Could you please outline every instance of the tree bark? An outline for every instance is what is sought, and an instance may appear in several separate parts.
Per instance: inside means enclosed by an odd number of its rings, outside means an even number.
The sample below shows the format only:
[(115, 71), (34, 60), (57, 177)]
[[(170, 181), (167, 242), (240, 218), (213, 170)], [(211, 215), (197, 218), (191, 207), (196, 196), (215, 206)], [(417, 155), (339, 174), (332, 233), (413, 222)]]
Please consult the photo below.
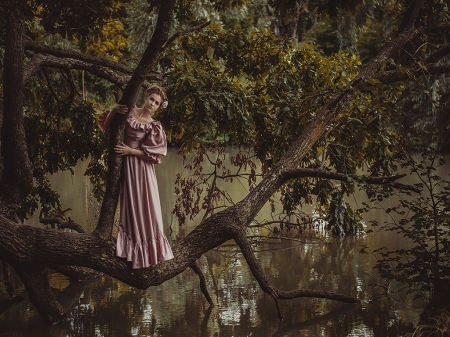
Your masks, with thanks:
[(3, 76), (4, 80), (3, 87), (4, 92), (3, 109), (3, 122), (1, 136), (1, 153), (3, 164), (2, 178), (0, 182), (0, 209), (1, 213), (13, 219), (17, 218), (16, 211), (21, 203), (31, 190), (32, 186), (32, 169), (30, 161), (28, 157), (23, 120), (23, 83), (22, 83), (24, 68), (23, 25), (23, 18), (19, 6), (15, 6), (12, 2), (8, 7), (6, 30), (5, 64)]

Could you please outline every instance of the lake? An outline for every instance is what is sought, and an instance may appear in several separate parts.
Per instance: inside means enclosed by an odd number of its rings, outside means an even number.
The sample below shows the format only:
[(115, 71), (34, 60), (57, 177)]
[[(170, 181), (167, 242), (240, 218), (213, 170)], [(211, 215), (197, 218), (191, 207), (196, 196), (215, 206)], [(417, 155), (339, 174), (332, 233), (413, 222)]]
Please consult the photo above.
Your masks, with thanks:
[[(49, 272), (50, 283), (61, 302), (71, 307), (68, 323), (50, 326), (43, 323), (28, 299), (0, 315), (0, 336), (16, 337), (23, 336), (44, 336), (48, 337), (71, 336), (215, 336), (219, 337), (248, 336), (399, 336), (415, 330), (411, 327), (417, 324), (425, 303), (412, 300), (399, 285), (387, 283), (379, 277), (373, 268), (375, 256), (358, 252), (363, 244), (374, 250), (383, 245), (393, 248), (403, 246), (402, 238), (391, 232), (382, 232), (368, 236), (333, 236), (321, 229), (302, 233), (291, 231), (286, 240), (263, 240), (255, 249), (265, 271), (277, 287), (285, 290), (313, 289), (337, 292), (364, 300), (363, 305), (350, 305), (328, 300), (306, 298), (279, 302), (284, 321), (279, 321), (274, 301), (261, 290), (251, 274), (241, 253), (232, 241), (205, 254), (199, 261), (215, 304), (210, 307), (199, 288), (198, 278), (193, 271), (188, 270), (159, 286), (143, 290), (137, 290), (108, 276), (101, 277), (91, 282), (71, 282), (61, 274)], [(71, 208), (70, 217), (91, 232), (94, 228), (99, 208), (98, 203), (91, 196), (91, 186), (84, 174), (85, 162), (76, 167), (74, 177), (66, 171), (50, 178), (66, 206)], [(173, 243), (183, 237), (197, 224), (194, 220), (181, 228), (170, 215), (176, 201), (174, 190), (175, 175), (182, 169), (182, 158), (171, 148), (169, 153), (157, 170), (166, 234)], [(236, 201), (248, 192), (245, 187), (237, 181), (226, 189)], [(372, 211), (366, 215), (366, 223), (374, 219), (382, 222), (388, 218), (386, 213)], [(359, 191), (351, 200), (357, 205), (367, 198)], [(270, 219), (270, 207), (265, 207), (259, 215), (259, 219)], [(263, 236), (268, 234), (266, 229), (254, 228), (250, 235)], [(27, 296), (17, 277), (13, 276), (17, 292)], [(37, 219), (29, 219), (28, 224), (40, 226)], [(442, 176), (449, 172), (449, 164), (442, 168)], [(5, 290), (0, 285), (0, 296), (5, 297)], [(384, 206), (389, 207), (389, 201), (385, 201)]]

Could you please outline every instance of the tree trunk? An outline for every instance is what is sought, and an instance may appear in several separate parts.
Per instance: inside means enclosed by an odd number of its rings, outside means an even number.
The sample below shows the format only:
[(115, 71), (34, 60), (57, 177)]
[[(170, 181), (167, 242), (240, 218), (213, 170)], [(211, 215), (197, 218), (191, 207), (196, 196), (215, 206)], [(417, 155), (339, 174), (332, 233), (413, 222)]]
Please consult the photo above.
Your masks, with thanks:
[(32, 186), (32, 169), (30, 161), (28, 157), (23, 120), (23, 87), (22, 83), (24, 66), (23, 23), (22, 13), (20, 11), (20, 7), (11, 2), (6, 15), (6, 43), (4, 63), (5, 61), (3, 77), (4, 78), (3, 89), (3, 122), (1, 136), (1, 153), (3, 164), (2, 178), (0, 182), (0, 210), (2, 214), (12, 219), (17, 219), (16, 211), (21, 203), (31, 190)]

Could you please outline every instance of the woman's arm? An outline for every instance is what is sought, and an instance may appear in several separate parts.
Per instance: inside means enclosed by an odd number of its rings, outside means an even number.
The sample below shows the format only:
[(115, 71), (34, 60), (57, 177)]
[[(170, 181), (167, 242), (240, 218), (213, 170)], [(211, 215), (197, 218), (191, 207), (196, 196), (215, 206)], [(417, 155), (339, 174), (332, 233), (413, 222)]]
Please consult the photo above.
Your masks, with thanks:
[(128, 109), (129, 108), (125, 105), (121, 105), (117, 104), (111, 109), (109, 114), (107, 115), (105, 119), (104, 124), (106, 128), (108, 127), (112, 119), (116, 113), (124, 114), (127, 113)]
[(114, 149), (116, 153), (120, 155), (120, 156), (127, 155), (133, 155), (140, 158), (148, 160), (152, 160), (143, 150), (139, 149), (134, 149), (122, 143), (123, 144), (117, 145), (116, 145)]

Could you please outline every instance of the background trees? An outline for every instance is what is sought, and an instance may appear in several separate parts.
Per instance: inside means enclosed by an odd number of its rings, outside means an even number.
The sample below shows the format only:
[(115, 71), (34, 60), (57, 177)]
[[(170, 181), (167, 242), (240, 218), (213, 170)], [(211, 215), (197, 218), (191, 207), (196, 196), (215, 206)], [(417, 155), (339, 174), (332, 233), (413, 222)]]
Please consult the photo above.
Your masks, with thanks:
[[(317, 201), (317, 212), (327, 218), (331, 230), (338, 234), (358, 231), (360, 214), (346, 204), (344, 197), (360, 185), (371, 195), (380, 198), (394, 187), (408, 188), (395, 182), (396, 160), (407, 146), (417, 146), (427, 137), (403, 138), (413, 129), (404, 127), (404, 106), (421, 107), (413, 102), (419, 101), (446, 116), (446, 96), (437, 94), (440, 89), (429, 89), (417, 98), (407, 89), (419, 85), (445, 89), (448, 47), (447, 4), (441, 1), (369, 1), (359, 4), (350, 2), (258, 1), (189, 2), (99, 1), (93, 7), (81, 2), (65, 6), (51, 2), (25, 2), (9, 0), (1, 6), (5, 56), (3, 60), (2, 173), (0, 196), (0, 256), (17, 270), (42, 316), (51, 323), (64, 319), (63, 310), (49, 292), (43, 269), (47, 266), (77, 278), (86, 275), (85, 267), (106, 273), (136, 287), (143, 288), (159, 284), (190, 267), (198, 272), (195, 262), (203, 253), (233, 238), (239, 246), (262, 289), (276, 300), (304, 296), (315, 296), (353, 302), (358, 300), (343, 295), (316, 291), (282, 291), (275, 288), (264, 274), (244, 232), (263, 205), (281, 189), (283, 207), (291, 222), (299, 222), (297, 209), (303, 202)], [(124, 120), (117, 118), (108, 139), (96, 128), (95, 115), (118, 100), (131, 107), (139, 96), (139, 88), (154, 82), (167, 87), (171, 105), (158, 116), (164, 125), (172, 143), (180, 146), (185, 153), (204, 148), (201, 144), (219, 142), (251, 149), (252, 156), (240, 155), (233, 159), (236, 166), (252, 166), (253, 159), (263, 162), (263, 172), (252, 171), (248, 179), (253, 189), (242, 201), (232, 201), (224, 211), (213, 213), (214, 201), (224, 201), (214, 182), (208, 184), (205, 202), (195, 205), (178, 203), (176, 213), (180, 220), (206, 209), (207, 215), (199, 226), (174, 246), (175, 260), (132, 274), (123, 261), (115, 259), (112, 229), (117, 200), (121, 160), (103, 151), (120, 141)], [(43, 216), (54, 210), (61, 213), (58, 197), (49, 186), (46, 174), (70, 168), (85, 157), (91, 160), (87, 173), (97, 186), (96, 195), (104, 199), (97, 229), (91, 234), (60, 233), (19, 225), (18, 220), (41, 206)], [(422, 109), (408, 109), (408, 114), (421, 115), (414, 127), (431, 125), (432, 118), (424, 118)], [(180, 189), (185, 200), (197, 190)], [(381, 183), (383, 187), (378, 189), (368, 186)], [(355, 175), (361, 171), (367, 172), (366, 176)], [(256, 184), (257, 173), (263, 179)], [(222, 168), (220, 161), (215, 161), (217, 168)], [(200, 152), (199, 161), (207, 155)]]

